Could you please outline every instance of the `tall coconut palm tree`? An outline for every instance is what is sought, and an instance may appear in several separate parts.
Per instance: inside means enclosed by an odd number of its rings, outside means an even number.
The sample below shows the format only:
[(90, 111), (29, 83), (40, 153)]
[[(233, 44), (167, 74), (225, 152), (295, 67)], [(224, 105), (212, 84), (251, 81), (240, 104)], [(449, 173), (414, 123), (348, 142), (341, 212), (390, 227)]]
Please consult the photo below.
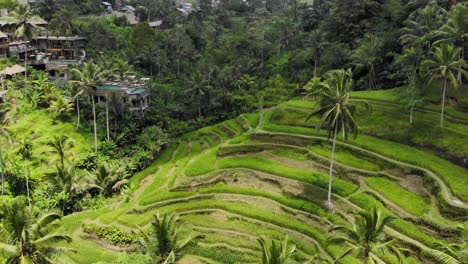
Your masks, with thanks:
[(48, 264), (57, 263), (53, 259), (57, 254), (75, 250), (70, 248), (57, 246), (56, 242), (71, 242), (72, 238), (68, 235), (57, 232), (57, 223), (59, 223), (61, 216), (55, 213), (51, 213), (36, 217), (32, 208), (27, 207), (23, 199), (17, 198), (3, 208), (2, 213), (3, 217), (0, 226), (0, 253), (6, 257), (6, 263), (13, 264)]
[(352, 51), (351, 56), (352, 61), (354, 65), (359, 68), (366, 68), (368, 73), (368, 86), (370, 90), (376, 89), (375, 72), (375, 65), (380, 62), (381, 62), (381, 58), (379, 54), (381, 43), (380, 38), (374, 35), (367, 35), (358, 41), (360, 45), (356, 49)]
[(354, 222), (351, 227), (347, 225), (339, 225), (334, 227), (329, 231), (336, 234), (329, 238), (328, 242), (339, 244), (346, 246), (344, 253), (339, 256), (334, 262), (337, 263), (346, 256), (352, 254), (364, 261), (365, 264), (377, 263), (375, 262), (379, 260), (375, 253), (390, 254), (395, 255), (401, 264), (404, 259), (401, 248), (396, 245), (394, 240), (386, 237), (385, 238), (384, 229), (387, 224), (396, 219), (395, 217), (387, 216), (383, 216), (381, 211), (375, 208), (357, 213), (354, 219)]
[(74, 102), (76, 109), (77, 119), (76, 128), (74, 129), (78, 130), (80, 126), (81, 117), (80, 112), (81, 112), (80, 103), (80, 97), (84, 92), (85, 91), (81, 88), (80, 84), (75, 81), (73, 81), (73, 78), (77, 76), (72, 76), (70, 77), (71, 81), (67, 83), (64, 87), (65, 92), (66, 96), (70, 102)]
[(274, 240), (268, 240), (262, 237), (257, 240), (260, 244), (262, 251), (261, 253), (262, 257), (261, 264), (287, 264), (291, 262), (292, 256), (296, 249), (295, 245), (289, 245), (288, 239), (287, 235), (282, 241)]
[(24, 162), (24, 167), (23, 167), (25, 175), (26, 183), (26, 187), (28, 202), (29, 206), (31, 206), (31, 202), (30, 195), (29, 187), (28, 164), (32, 157), (32, 149), (33, 147), (32, 143), (29, 139), (25, 138), (21, 140), (19, 149), (18, 150), (18, 154), (20, 154)]
[(436, 1), (432, 1), (423, 8), (418, 9), (410, 15), (408, 19), (404, 22), (405, 26), (402, 30), (402, 35), (400, 39), (403, 46), (407, 47), (411, 46), (421, 50), (425, 56), (429, 56), (434, 39), (436, 36), (436, 31), (443, 25), (446, 13), (446, 11), (438, 5)]
[(207, 85), (207, 81), (203, 74), (201, 72), (197, 71), (191, 75), (191, 76), (187, 83), (192, 87), (186, 90), (187, 93), (191, 93), (192, 98), (198, 102), (198, 117), (200, 118), (202, 115), (201, 106), (202, 108), (202, 101), (209, 87)]
[(113, 72), (119, 75), (120, 81), (122, 81), (129, 75), (133, 73), (132, 67), (127, 61), (123, 60), (117, 60), (114, 65), (113, 68)]
[[(461, 49), (460, 59), (464, 59), (464, 49), (468, 41), (468, 3), (459, 3), (453, 6), (448, 14), (448, 18), (447, 23), (443, 25), (440, 29), (436, 31), (436, 35), (441, 39), (437, 41), (436, 40), (435, 44), (444, 43), (450, 44), (450, 42)], [(459, 70), (457, 78), (460, 86), (462, 81), (462, 74)]]
[(446, 97), (447, 83), (451, 84), (454, 89), (459, 89), (459, 84), (455, 76), (458, 71), (467, 78), (468, 74), (466, 70), (467, 64), (464, 60), (459, 57), (461, 51), (460, 48), (456, 48), (453, 44), (446, 44), (444, 43), (434, 49), (433, 53), (433, 58), (423, 61), (422, 65), (428, 68), (432, 75), (431, 82), (435, 79), (440, 79), (443, 83), (442, 88), (442, 102), (440, 123), (440, 127), (443, 128), (444, 124), (444, 114)]
[(0, 126), (0, 161), (1, 185), (1, 195), (4, 195), (5, 189), (5, 165), (3, 160), (3, 156), (2, 145), (3, 147), (2, 138), (5, 137), (6, 137), (11, 144), (11, 142), (10, 133), (8, 132), (6, 128), (2, 126), (1, 128)]
[(58, 155), (60, 160), (60, 164), (62, 168), (66, 168), (64, 162), (66, 158), (66, 152), (70, 150), (70, 149), (74, 147), (74, 142), (68, 136), (64, 135), (59, 135), (61, 136), (54, 136), (53, 139), (48, 141), (47, 145), (52, 148), (51, 152), (56, 154)]
[(94, 135), (94, 146), (96, 153), (98, 148), (97, 135), (96, 109), (94, 97), (94, 90), (99, 84), (103, 82), (104, 76), (106, 75), (106, 71), (101, 69), (98, 65), (92, 62), (86, 62), (81, 65), (79, 69), (75, 68), (71, 71), (74, 76), (76, 82), (82, 86), (88, 89), (91, 98), (92, 104), (93, 119)]
[(180, 227), (177, 223), (179, 219), (178, 215), (174, 214), (165, 214), (161, 216), (156, 214), (152, 223), (151, 224), (153, 231), (149, 236), (146, 232), (141, 231), (143, 238), (141, 242), (144, 251), (149, 254), (152, 255), (155, 260), (158, 260), (157, 263), (168, 264), (173, 264), (179, 258), (182, 253), (182, 251), (196, 239), (202, 238), (203, 236), (199, 234), (192, 234), (185, 238), (181, 238), (178, 232)]
[(84, 177), (78, 173), (75, 167), (71, 165), (64, 167), (57, 165), (55, 172), (49, 173), (46, 176), (49, 181), (53, 186), (52, 190), (56, 193), (62, 193), (66, 198), (60, 200), (59, 205), (61, 208), (63, 214), (67, 214), (76, 211), (76, 206), (78, 199), (82, 197), (84, 193), (90, 189), (98, 187), (92, 184), (92, 180), (88, 177)]
[(328, 42), (325, 39), (325, 32), (321, 30), (317, 29), (316, 29), (311, 32), (310, 32), (309, 36), (310, 36), (307, 42), (308, 45), (312, 47), (314, 56), (314, 77), (318, 76), (317, 75), (317, 66), (318, 62), (320, 59), (322, 52), (325, 48)]
[(350, 69), (346, 70), (341, 69), (327, 72), (324, 76), (324, 80), (314, 86), (315, 90), (309, 91), (308, 96), (317, 96), (319, 101), (317, 105), (317, 109), (308, 117), (307, 121), (314, 116), (320, 115), (321, 119), (316, 126), (317, 129), (327, 129), (328, 139), (333, 138), (333, 142), (331, 159), (329, 171), (328, 202), (328, 208), (332, 210), (331, 195), (334, 158), (335, 154), (336, 141), (338, 133), (342, 132), (343, 140), (346, 141), (349, 133), (358, 134), (358, 126), (354, 118), (356, 107), (355, 103), (364, 103), (368, 106), (367, 102), (363, 100), (353, 99), (350, 98), (353, 85), (352, 73)]
[[(11, 15), (16, 23), (17, 27), (15, 34), (17, 38), (21, 38), (25, 40), (25, 41), (29, 41), (33, 38), (35, 26), (34, 24), (30, 23), (31, 18), (33, 17), (32, 13), (28, 4), (19, 4), (12, 13)], [(27, 58), (28, 54), (26, 48), (25, 55), (25, 67), (26, 71), (25, 72), (25, 90), (27, 83)]]

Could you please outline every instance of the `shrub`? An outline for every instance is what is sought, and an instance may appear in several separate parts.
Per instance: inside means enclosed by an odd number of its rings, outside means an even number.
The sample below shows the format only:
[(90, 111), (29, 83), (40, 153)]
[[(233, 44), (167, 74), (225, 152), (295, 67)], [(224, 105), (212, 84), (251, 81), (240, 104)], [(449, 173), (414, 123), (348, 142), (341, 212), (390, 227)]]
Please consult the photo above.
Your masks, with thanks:
[(99, 238), (105, 240), (110, 243), (114, 245), (127, 246), (134, 244), (139, 240), (138, 236), (124, 232), (114, 226), (108, 226), (106, 227), (93, 224), (86, 224), (82, 227), (84, 232), (88, 234), (95, 235)]

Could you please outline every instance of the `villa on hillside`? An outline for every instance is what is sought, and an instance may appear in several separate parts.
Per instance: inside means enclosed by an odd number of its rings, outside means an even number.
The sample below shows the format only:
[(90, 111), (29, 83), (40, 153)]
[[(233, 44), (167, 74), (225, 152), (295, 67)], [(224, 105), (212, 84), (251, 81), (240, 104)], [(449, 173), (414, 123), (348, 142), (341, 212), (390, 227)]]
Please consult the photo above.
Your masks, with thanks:
[(96, 87), (96, 89), (94, 92), (94, 98), (96, 102), (105, 102), (107, 93), (107, 97), (111, 96), (112, 93), (116, 94), (122, 99), (121, 103), (127, 105), (130, 112), (139, 113), (143, 116), (145, 112), (148, 107), (150, 100), (150, 92), (149, 88), (145, 82), (143, 77), (141, 80), (117, 82), (108, 82)]

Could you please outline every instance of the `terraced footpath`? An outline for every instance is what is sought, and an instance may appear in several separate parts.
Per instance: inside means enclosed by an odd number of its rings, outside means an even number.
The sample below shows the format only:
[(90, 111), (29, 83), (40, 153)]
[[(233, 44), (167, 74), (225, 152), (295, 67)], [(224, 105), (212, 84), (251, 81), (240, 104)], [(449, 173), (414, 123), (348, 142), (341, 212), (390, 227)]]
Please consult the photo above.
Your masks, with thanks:
[[(93, 263), (98, 260), (111, 262), (126, 249), (86, 237), (83, 232), (82, 223), (93, 223), (100, 226), (114, 226), (125, 232), (147, 227), (155, 213), (177, 212), (185, 223), (181, 232), (198, 232), (206, 237), (190, 248), (180, 263), (259, 263), (260, 248), (256, 240), (262, 236), (281, 238), (287, 234), (298, 249), (294, 257), (295, 263), (303, 263), (317, 254), (330, 260), (339, 255), (343, 249), (327, 243), (329, 228), (335, 224), (349, 222), (353, 212), (375, 206), (381, 207), (384, 212), (398, 218), (385, 230), (388, 235), (394, 237), (414, 253), (408, 255), (408, 263), (432, 263), (426, 255), (416, 259), (415, 255), (433, 246), (436, 242), (460, 244), (467, 240), (468, 200), (468, 171), (431, 153), (398, 143), (374, 137), (369, 131), (346, 143), (338, 142), (333, 193), (334, 212), (326, 210), (327, 169), (330, 155), (330, 143), (323, 135), (301, 121), (304, 113), (308, 113), (313, 103), (301, 101), (291, 101), (275, 108), (254, 114), (245, 114), (231, 120), (187, 134), (171, 144), (151, 167), (132, 178), (132, 184), (137, 187), (129, 199), (102, 209), (68, 216), (64, 220), (65, 228), (74, 234), (74, 246), (87, 254), (72, 254), (67, 256), (66, 263)], [(468, 124), (459, 122), (449, 127), (461, 135), (468, 128)], [(396, 263), (395, 259), (381, 254), (381, 263)], [(420, 111), (426, 120), (435, 118), (436, 113)], [(361, 263), (351, 256), (339, 263)], [(285, 115), (278, 118), (279, 110)]]

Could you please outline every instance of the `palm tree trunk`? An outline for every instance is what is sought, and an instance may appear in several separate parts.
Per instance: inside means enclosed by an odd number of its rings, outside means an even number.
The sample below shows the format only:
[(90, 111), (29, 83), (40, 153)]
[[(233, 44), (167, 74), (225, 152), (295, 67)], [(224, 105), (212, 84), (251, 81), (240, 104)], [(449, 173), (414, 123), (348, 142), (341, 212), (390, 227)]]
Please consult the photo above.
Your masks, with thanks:
[(414, 123), (413, 122), (413, 118), (414, 106), (412, 106), (410, 110), (410, 124)]
[(97, 142), (97, 129), (96, 118), (95, 103), (94, 96), (93, 94), (91, 95), (92, 101), (92, 105), (93, 117), (94, 135), (94, 145), (95, 151), (96, 153), (98, 149)]
[(314, 79), (316, 76), (317, 62), (317, 57), (315, 57), (314, 62)]
[(76, 100), (77, 110), (77, 122), (76, 129), (77, 131), (80, 125), (80, 111), (79, 100), (77, 96)]
[[(462, 80), (461, 65), (459, 66), (459, 70), (457, 76), (457, 77), (459, 84), (460, 88), (462, 85)], [(460, 57), (461, 60), (464, 60), (464, 47), (462, 44), (462, 47)]]
[(26, 92), (27, 84), (27, 46), (26, 44), (25, 57), (25, 90)]
[(28, 170), (27, 161), (25, 161), (25, 167), (24, 167), (26, 179), (26, 183), (27, 197), (29, 206), (31, 206), (31, 201), (30, 196), (29, 185), (28, 174)]
[(329, 173), (329, 178), (328, 197), (328, 209), (331, 210), (332, 208), (331, 198), (332, 184), (333, 168), (335, 152), (336, 143), (336, 139), (338, 130), (338, 126), (336, 124), (335, 126), (333, 142), (331, 158)]
[(4, 195), (4, 183), (5, 179), (4, 181), (5, 170), (3, 160), (3, 156), (1, 142), (0, 143), (0, 158), (1, 174), (1, 186), (2, 190), (1, 191), (1, 195)]
[(110, 138), (109, 121), (109, 117), (108, 100), (108, 94), (106, 90), (106, 125), (107, 139), (109, 142)]
[(446, 84), (447, 80), (445, 78), (443, 87), (442, 102), (441, 117), (440, 122), (441, 128), (443, 128), (444, 122), (444, 114), (446, 91)]

